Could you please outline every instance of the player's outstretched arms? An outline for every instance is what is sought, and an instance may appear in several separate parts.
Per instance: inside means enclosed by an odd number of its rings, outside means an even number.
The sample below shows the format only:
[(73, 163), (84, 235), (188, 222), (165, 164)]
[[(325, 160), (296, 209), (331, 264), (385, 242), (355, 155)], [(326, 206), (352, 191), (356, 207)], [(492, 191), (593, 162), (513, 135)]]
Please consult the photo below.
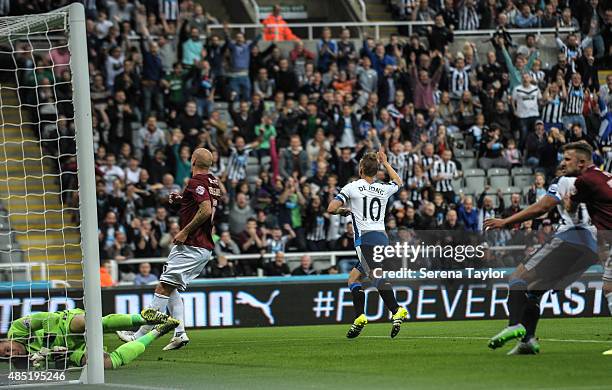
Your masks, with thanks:
[(403, 187), (403, 182), (399, 175), (397, 173), (389, 163), (387, 159), (386, 153), (385, 153), (383, 148), (381, 148), (378, 153), (378, 159), (380, 163), (384, 166), (388, 173), (390, 177), (391, 181), (395, 182), (399, 187)]
[(536, 203), (521, 211), (507, 218), (503, 219), (492, 218), (484, 221), (483, 226), (485, 230), (492, 229), (499, 229), (521, 223), (525, 221), (533, 219), (542, 215), (557, 206), (558, 202), (556, 198), (547, 195), (542, 198)]

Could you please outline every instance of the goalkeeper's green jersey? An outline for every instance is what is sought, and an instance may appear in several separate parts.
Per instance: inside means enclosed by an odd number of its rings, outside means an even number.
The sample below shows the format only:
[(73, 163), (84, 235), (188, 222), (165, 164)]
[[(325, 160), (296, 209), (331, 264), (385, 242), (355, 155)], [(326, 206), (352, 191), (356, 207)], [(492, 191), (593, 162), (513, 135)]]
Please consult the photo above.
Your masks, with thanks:
[(51, 349), (56, 346), (60, 346), (65, 347), (72, 351), (85, 344), (85, 342), (83, 334), (70, 334), (69, 324), (76, 315), (83, 315), (84, 311), (80, 309), (73, 309), (55, 312), (40, 312), (23, 317), (13, 321), (8, 331), (8, 339), (14, 341), (18, 342), (24, 345), (29, 354), (37, 353), (43, 347)]

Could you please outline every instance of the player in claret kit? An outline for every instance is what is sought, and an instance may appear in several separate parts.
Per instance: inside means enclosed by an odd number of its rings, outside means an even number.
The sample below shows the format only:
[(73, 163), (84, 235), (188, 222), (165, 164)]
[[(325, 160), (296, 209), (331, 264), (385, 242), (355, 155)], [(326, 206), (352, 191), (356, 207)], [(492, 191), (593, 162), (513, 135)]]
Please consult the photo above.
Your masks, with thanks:
[[(83, 367), (86, 363), (85, 324), (85, 312), (79, 308), (55, 312), (40, 312), (17, 319), (11, 323), (6, 339), (0, 340), (0, 358), (6, 359), (17, 368), (32, 367), (46, 370), (53, 362), (56, 368), (63, 368), (69, 366)], [(119, 330), (128, 330), (146, 324), (152, 327), (150, 331), (139, 338), (122, 345), (109, 354), (104, 352), (104, 368), (116, 368), (126, 365), (142, 354), (150, 343), (176, 327), (179, 321), (153, 309), (145, 309), (139, 314), (112, 314), (102, 317), (102, 327), (104, 332), (111, 332)]]
[[(350, 273), (348, 283), (352, 294), (356, 318), (347, 334), (347, 338), (354, 338), (359, 335), (367, 323), (367, 319), (364, 313), (365, 297), (361, 282), (362, 278), (368, 277), (373, 281), (388, 310), (393, 314), (393, 321), (391, 333), (392, 338), (398, 334), (402, 323), (407, 317), (408, 313), (406, 309), (398, 305), (391, 285), (386, 279), (374, 277), (371, 254), (367, 248), (380, 245), (388, 245), (389, 241), (385, 231), (385, 215), (388, 199), (401, 188), (403, 184), (402, 180), (389, 163), (386, 154), (381, 150), (378, 154), (371, 152), (364, 155), (360, 161), (359, 166), (360, 179), (346, 185), (328, 206), (328, 212), (334, 214), (351, 215), (353, 223), (355, 248), (360, 261)], [(378, 171), (379, 163), (383, 164), (391, 179), (390, 183), (380, 183), (374, 181)]]
[[(576, 190), (571, 197), (570, 209), (575, 208), (577, 204), (585, 203), (592, 221), (598, 231), (598, 241), (600, 248), (604, 249), (611, 242), (612, 224), (612, 174), (601, 170), (592, 161), (592, 150), (588, 144), (581, 142), (565, 145), (564, 150), (574, 150), (577, 157), (577, 164), (566, 167), (568, 175), (577, 175), (574, 185)], [(603, 291), (608, 303), (609, 312), (612, 313), (612, 246), (604, 263), (603, 286)], [(607, 355), (612, 355), (612, 349), (603, 353)]]
[[(189, 341), (184, 328), (184, 313), (183, 303), (178, 291), (184, 291), (189, 283), (200, 274), (210, 259), (214, 245), (212, 237), (213, 221), (215, 210), (222, 195), (222, 186), (218, 179), (208, 171), (214, 161), (211, 152), (204, 148), (198, 148), (193, 153), (191, 162), (192, 170), (192, 176), (182, 194), (173, 193), (170, 197), (171, 203), (180, 205), (179, 218), (180, 232), (175, 236), (174, 245), (169, 255), (153, 297), (150, 307), (165, 313), (167, 307), (170, 314), (180, 322), (171, 341), (163, 350), (178, 349), (186, 345)], [(116, 332), (122, 341), (131, 341), (147, 333), (151, 327), (143, 326), (133, 335), (123, 332)]]

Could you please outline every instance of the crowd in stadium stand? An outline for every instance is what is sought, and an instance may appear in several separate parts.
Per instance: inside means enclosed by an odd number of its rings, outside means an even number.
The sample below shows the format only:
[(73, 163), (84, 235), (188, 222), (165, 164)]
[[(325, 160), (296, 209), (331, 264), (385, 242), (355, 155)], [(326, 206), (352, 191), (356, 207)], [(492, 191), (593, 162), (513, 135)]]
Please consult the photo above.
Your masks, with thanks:
[[(274, 32), (248, 40), (243, 33), (228, 29), (210, 31), (210, 25), (220, 22), (194, 1), (86, 1), (87, 25), (96, 162), (100, 251), (103, 261), (166, 256), (179, 229), (176, 210), (168, 205), (168, 194), (181, 190), (190, 175), (190, 156), (195, 147), (207, 147), (216, 158), (211, 172), (221, 178), (228, 192), (216, 212), (216, 259), (205, 272), (210, 277), (254, 275), (260, 267), (267, 276), (291, 274), (284, 260), (284, 252), (344, 250), (353, 249), (352, 223), (346, 218), (328, 214), (325, 207), (341, 188), (356, 177), (359, 158), (366, 152), (383, 148), (406, 184), (390, 204), (386, 221), (391, 241), (409, 240), (413, 230), (435, 229), (481, 231), (484, 218), (511, 215), (545, 195), (548, 182), (556, 176), (562, 144), (582, 140), (596, 148), (596, 161), (609, 171), (612, 164), (612, 74), (600, 86), (597, 71), (610, 65), (612, 50), (612, 6), (596, 0), (506, 1), (487, 0), (389, 1), (394, 16), (399, 20), (432, 21), (433, 25), (417, 27), (411, 37), (390, 36), (383, 44), (364, 33), (363, 44), (356, 44), (347, 28), (337, 37), (324, 28), (313, 53), (284, 25), (281, 36), (294, 41), (292, 51), (284, 51), (274, 44)], [(476, 168), (487, 170), (533, 169), (536, 174), (504, 202), (503, 189), (456, 187), (465, 170), (459, 157), (475, 150)], [(547, 66), (539, 59), (538, 34), (509, 34), (505, 28), (575, 27), (576, 33), (557, 33), (558, 57)], [(70, 76), (66, 67), (45, 68), (69, 53), (62, 48), (53, 50), (51, 57), (33, 56), (37, 69), (27, 82), (40, 87)], [(497, 29), (488, 45), (477, 38), (456, 52), (448, 49), (456, 30)], [(514, 228), (517, 232), (541, 242), (556, 222), (554, 214)], [(0, 12), (34, 12), (43, 9), (47, 1), (0, 1)], [(271, 261), (227, 261), (231, 254), (275, 253)], [(70, 91), (39, 89), (37, 98), (42, 108)], [(130, 269), (139, 283), (153, 280), (150, 265)], [(315, 272), (310, 258), (305, 256), (293, 274), (309, 274)], [(71, 118), (70, 105), (58, 105), (59, 116)], [(60, 121), (58, 132), (71, 132), (69, 124)], [(479, 62), (478, 50), (487, 50), (484, 61)]]

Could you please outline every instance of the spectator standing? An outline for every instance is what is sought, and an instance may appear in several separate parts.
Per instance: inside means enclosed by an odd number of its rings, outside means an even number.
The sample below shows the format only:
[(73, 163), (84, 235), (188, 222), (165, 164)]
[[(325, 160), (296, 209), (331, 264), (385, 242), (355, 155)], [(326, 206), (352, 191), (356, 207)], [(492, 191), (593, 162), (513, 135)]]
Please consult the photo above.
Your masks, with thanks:
[(446, 51), (446, 46), (454, 41), (453, 31), (452, 27), (447, 27), (445, 24), (444, 18), (442, 14), (437, 14), (434, 20), (435, 25), (428, 29), (429, 35), (428, 33), (429, 49), (432, 51), (440, 51), (443, 55)]
[(452, 182), (452, 180), (458, 178), (459, 174), (455, 162), (451, 160), (452, 154), (451, 150), (445, 150), (442, 154), (441, 159), (435, 162), (434, 162), (432, 175), (436, 191), (442, 194), (447, 203), (455, 203), (455, 194)]
[(580, 73), (574, 73), (571, 77), (571, 81), (567, 93), (567, 99), (565, 107), (565, 114), (563, 118), (563, 123), (565, 128), (568, 129), (574, 124), (579, 124), (584, 129), (586, 129), (586, 123), (583, 115), (583, 111), (585, 98), (585, 89), (582, 83), (582, 79)]
[(251, 83), (249, 79), (249, 66), (252, 48), (256, 45), (261, 38), (261, 34), (257, 35), (255, 39), (251, 42), (247, 42), (243, 33), (240, 32), (235, 35), (235, 40), (231, 40), (229, 35), (230, 31), (227, 23), (224, 23), (224, 36), (226, 44), (230, 54), (230, 70), (227, 76), (229, 79), (229, 84), (230, 102), (236, 99), (243, 100), (248, 100), (251, 96)]
[(544, 105), (542, 109), (542, 118), (545, 130), (549, 130), (553, 127), (561, 128), (563, 125), (562, 121), (563, 119), (565, 103), (566, 103), (567, 93), (565, 86), (565, 82), (562, 77), (558, 77), (556, 82), (554, 81), (547, 85), (543, 95), (543, 101)]
[(142, 88), (143, 98), (143, 113), (145, 117), (148, 117), (151, 111), (152, 103), (154, 103), (156, 114), (159, 118), (163, 118), (165, 113), (164, 109), (163, 96), (160, 89), (160, 83), (163, 78), (164, 74), (162, 59), (159, 52), (159, 46), (151, 37), (145, 24), (143, 19), (139, 17), (139, 23), (143, 36), (141, 40), (141, 50), (143, 58)]
[(190, 31), (190, 38), (182, 43), (182, 63), (186, 69), (191, 69), (191, 67), (201, 60), (201, 56), (203, 47), (203, 43), (200, 37), (200, 30), (194, 26)]
[(337, 57), (338, 53), (338, 46), (335, 40), (331, 39), (331, 30), (329, 27), (325, 27), (323, 30), (321, 39), (317, 43), (318, 62), (317, 66), (318, 70), (322, 73), (327, 72), (330, 65)]
[(295, 36), (281, 15), (281, 6), (277, 4), (273, 6), (272, 13), (261, 22), (264, 26), (263, 33), (263, 39), (266, 41), (296, 41), (301, 40), (296, 36)]
[(107, 113), (110, 125), (108, 137), (109, 146), (113, 151), (121, 143), (126, 142), (132, 145), (132, 123), (138, 120), (137, 110), (131, 103), (127, 101), (126, 93), (122, 90), (117, 90), (115, 94), (114, 98), (109, 105)]
[(523, 144), (529, 131), (533, 131), (535, 122), (540, 119), (539, 106), (539, 101), (542, 100), (542, 96), (541, 92), (537, 86), (531, 84), (531, 76), (527, 73), (522, 74), (522, 85), (515, 88), (512, 93), (512, 103), (515, 114), (518, 119), (520, 127), (520, 136), (521, 142)]
[(157, 126), (157, 118), (154, 116), (149, 116), (146, 121), (146, 125), (139, 130), (135, 144), (135, 151), (137, 152), (137, 156), (143, 156), (147, 154), (149, 158), (152, 158), (157, 150), (165, 147), (167, 143), (165, 132)]
[(458, 16), (459, 30), (478, 30), (480, 23), (479, 15), (477, 11), (473, 0), (465, 0), (462, 7), (460, 7)]

